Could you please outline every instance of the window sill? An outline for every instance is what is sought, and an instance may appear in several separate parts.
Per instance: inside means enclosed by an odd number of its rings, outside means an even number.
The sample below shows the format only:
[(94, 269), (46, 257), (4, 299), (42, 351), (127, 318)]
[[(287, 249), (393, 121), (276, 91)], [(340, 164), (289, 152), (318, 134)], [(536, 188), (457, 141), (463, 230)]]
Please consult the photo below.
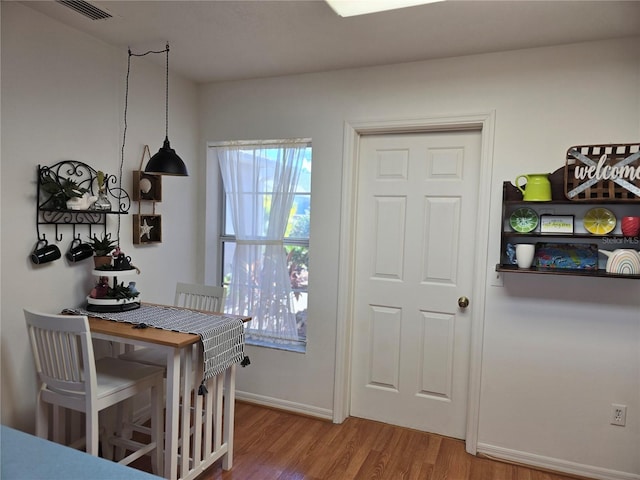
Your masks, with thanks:
[(304, 354), (306, 353), (306, 343), (301, 342), (294, 344), (284, 344), (266, 341), (267, 340), (259, 340), (252, 338), (247, 338), (245, 341), (246, 345), (287, 351)]

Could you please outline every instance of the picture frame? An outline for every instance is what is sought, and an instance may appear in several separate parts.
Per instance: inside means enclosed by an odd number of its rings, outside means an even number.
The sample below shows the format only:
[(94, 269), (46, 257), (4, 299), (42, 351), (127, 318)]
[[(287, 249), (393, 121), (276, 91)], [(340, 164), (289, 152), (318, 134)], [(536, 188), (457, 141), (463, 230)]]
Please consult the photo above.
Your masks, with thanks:
[(162, 243), (162, 223), (161, 215), (154, 214), (150, 215), (144, 214), (133, 214), (133, 244), (138, 245), (153, 244)]
[(163, 176), (145, 173), (144, 171), (139, 170), (137, 171), (133, 171), (132, 198), (135, 201), (145, 201), (162, 202), (162, 177)]
[(574, 215), (555, 215), (545, 214), (540, 216), (540, 232), (543, 233), (570, 234), (574, 233)]

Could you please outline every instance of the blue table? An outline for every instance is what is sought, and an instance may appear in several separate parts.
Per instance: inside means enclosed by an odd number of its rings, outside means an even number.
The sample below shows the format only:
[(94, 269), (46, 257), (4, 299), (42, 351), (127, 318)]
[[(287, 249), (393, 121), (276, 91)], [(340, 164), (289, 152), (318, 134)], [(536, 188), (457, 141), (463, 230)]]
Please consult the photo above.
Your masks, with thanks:
[(5, 480), (82, 480), (90, 479), (97, 480), (159, 480), (160, 477), (98, 457), (4, 426), (0, 426), (0, 479)]

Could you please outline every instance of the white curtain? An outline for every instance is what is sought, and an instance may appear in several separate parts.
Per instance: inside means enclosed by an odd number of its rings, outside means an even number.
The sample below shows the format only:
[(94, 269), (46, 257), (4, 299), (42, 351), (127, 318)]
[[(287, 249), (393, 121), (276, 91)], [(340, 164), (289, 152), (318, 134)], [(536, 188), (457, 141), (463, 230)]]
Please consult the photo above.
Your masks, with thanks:
[(248, 144), (244, 143), (216, 147), (227, 203), (230, 207), (236, 238), (236, 244), (232, 267), (232, 277), (228, 288), (225, 311), (232, 314), (247, 315), (253, 318), (246, 328), (247, 338), (278, 343), (287, 343), (298, 339), (295, 314), (291, 304), (291, 287), (283, 241), (303, 161), (305, 149), (309, 143)]

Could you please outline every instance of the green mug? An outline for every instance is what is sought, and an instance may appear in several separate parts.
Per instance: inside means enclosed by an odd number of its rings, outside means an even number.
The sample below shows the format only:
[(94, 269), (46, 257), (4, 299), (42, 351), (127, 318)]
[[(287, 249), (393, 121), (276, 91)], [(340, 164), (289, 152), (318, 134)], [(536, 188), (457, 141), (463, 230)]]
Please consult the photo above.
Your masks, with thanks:
[[(544, 174), (527, 174), (516, 176), (515, 183), (516, 187), (522, 192), (524, 201), (552, 201), (551, 186), (547, 173)], [(518, 184), (520, 178), (524, 178), (527, 180), (525, 188), (524, 188)]]

